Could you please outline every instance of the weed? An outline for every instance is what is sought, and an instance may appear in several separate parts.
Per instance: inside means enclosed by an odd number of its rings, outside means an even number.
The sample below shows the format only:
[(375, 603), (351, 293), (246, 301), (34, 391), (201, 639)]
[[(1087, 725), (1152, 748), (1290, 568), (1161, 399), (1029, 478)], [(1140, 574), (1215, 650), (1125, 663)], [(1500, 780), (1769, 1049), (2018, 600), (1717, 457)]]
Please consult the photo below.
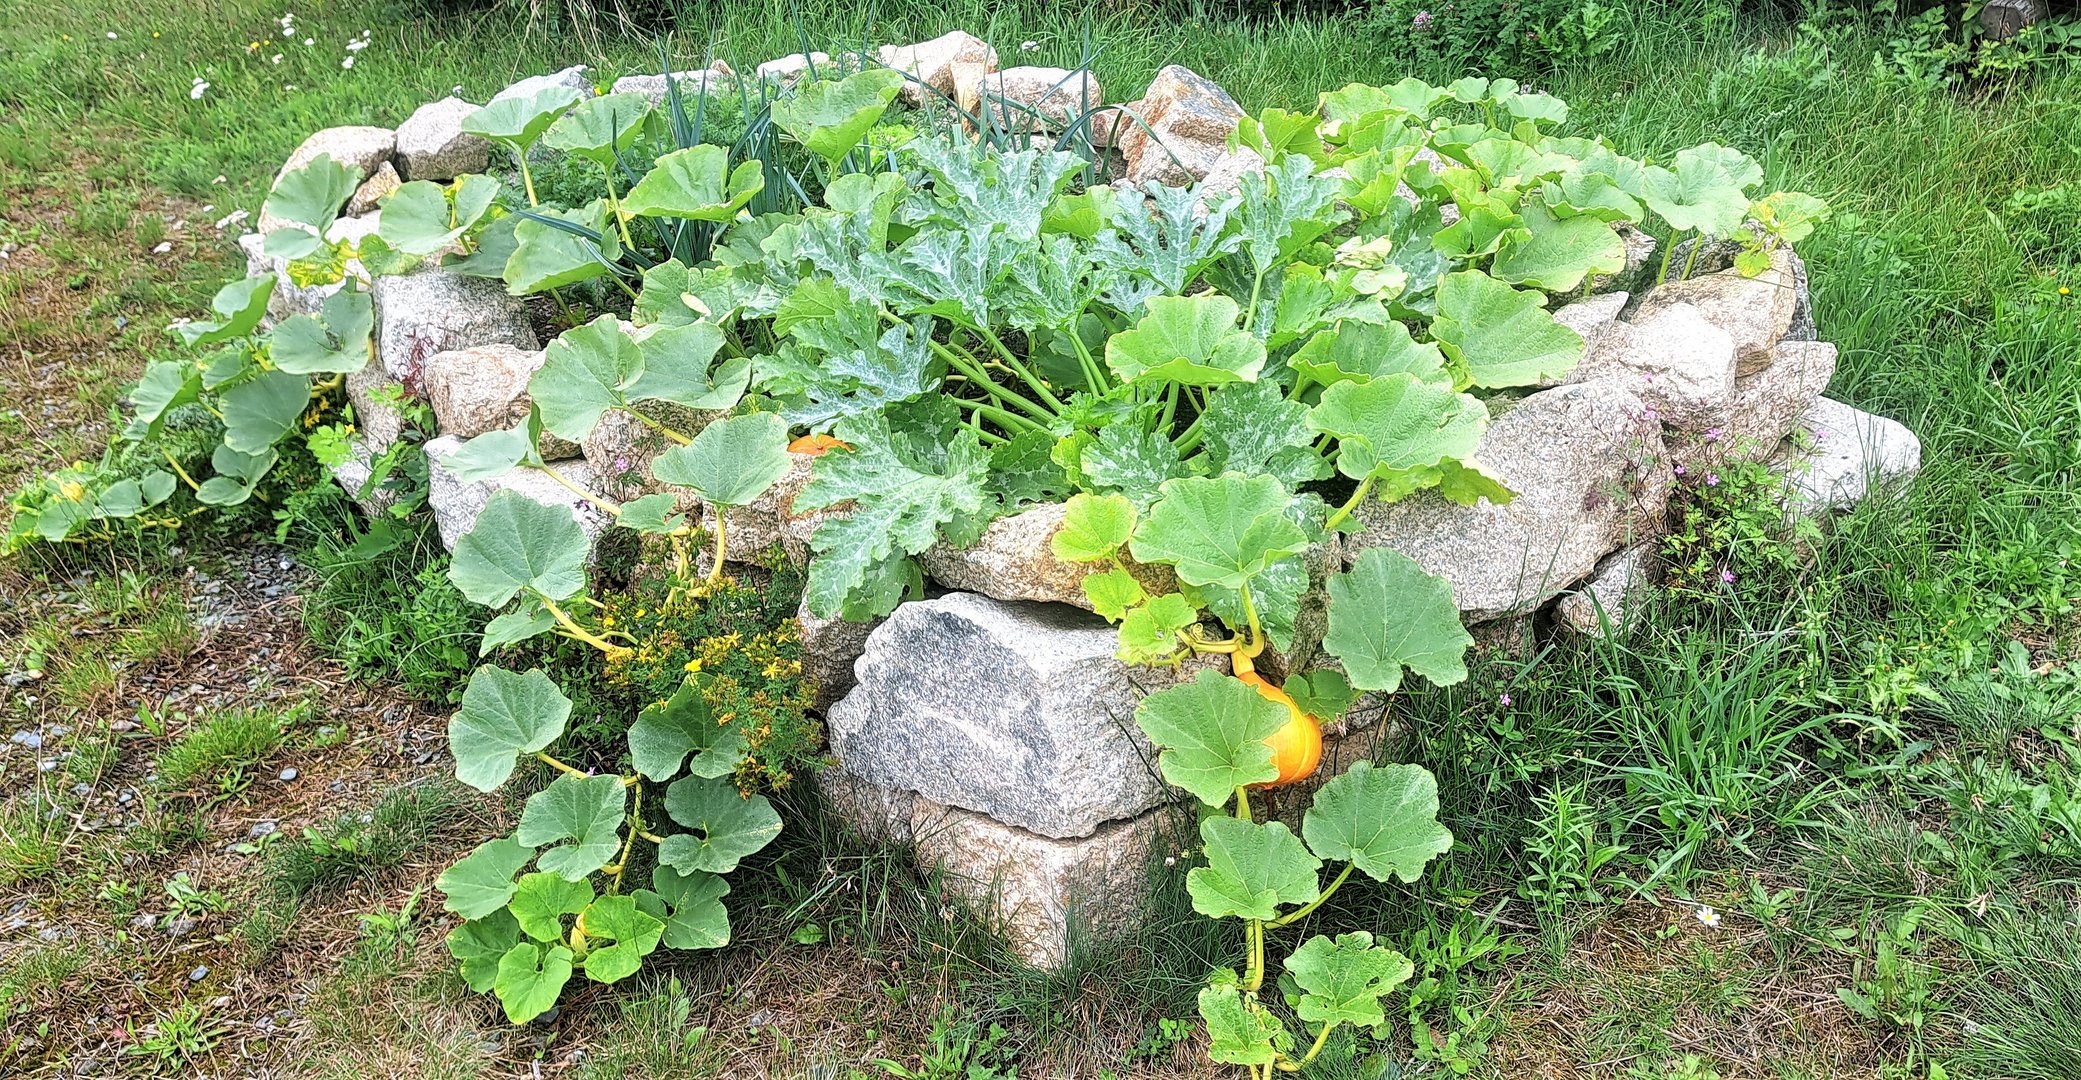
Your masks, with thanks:
[(55, 869), (62, 851), (59, 824), (46, 800), (36, 795), (9, 796), (4, 804), (0, 804), (0, 884), (10, 884), (44, 877)]
[(191, 1067), (201, 1058), (208, 1054), (228, 1031), (227, 1027), (206, 1017), (204, 1006), (190, 1002), (182, 1002), (159, 1014), (145, 1030), (138, 1034), (135, 1044), (127, 1050), (131, 1055), (156, 1059), (153, 1063), (159, 1069), (171, 1068), (177, 1063)]
[(192, 720), (186, 732), (172, 745), (161, 751), (156, 760), (159, 787), (168, 791), (184, 791), (205, 780), (219, 792), (227, 792), (226, 785), (240, 784), (231, 790), (241, 790), (248, 771), (258, 765), (282, 743), (287, 728), (301, 720), (309, 708), (301, 703), (286, 707), (240, 707), (207, 712)]

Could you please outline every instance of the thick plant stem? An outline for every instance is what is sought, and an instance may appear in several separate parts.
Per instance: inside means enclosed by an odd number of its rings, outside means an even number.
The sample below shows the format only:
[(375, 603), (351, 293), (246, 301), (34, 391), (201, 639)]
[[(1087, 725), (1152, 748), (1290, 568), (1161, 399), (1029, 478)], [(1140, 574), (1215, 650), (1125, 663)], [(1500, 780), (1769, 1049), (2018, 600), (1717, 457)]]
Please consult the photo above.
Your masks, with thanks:
[(199, 491), (199, 485), (187, 472), (169, 450), (162, 448), (162, 455), (172, 469), (180, 478), (185, 483), (194, 491)]
[(1676, 230), (1671, 233), (1668, 242), (1668, 246), (1665, 252), (1656, 276), (1656, 283), (1659, 284), (1667, 281), (1668, 273), (1675, 248), (1677, 247), (1678, 237), (1682, 235), (1683, 230)]
[(1243, 329), (1247, 332), (1253, 328), (1255, 318), (1258, 312), (1258, 305), (1261, 293), (1261, 287), (1266, 273), (1260, 272), (1254, 275), (1249, 301), (1244, 314)]
[(556, 483), (574, 494), (606, 511), (618, 519), (622, 511), (619, 503), (589, 491), (570, 481), (553, 468), (545, 464), (532, 466), (542, 472)]
[(625, 646), (616, 645), (601, 638), (579, 625), (566, 613), (552, 601), (542, 597), (543, 604), (560, 625), (566, 635), (594, 646), (611, 657), (623, 655), (631, 651)]
[(609, 211), (614, 217), (624, 248), (631, 248), (635, 246), (624, 217), (621, 212), (618, 194), (615, 188), (612, 169), (604, 165), (602, 167)]
[(586, 772), (559, 760), (545, 752), (537, 751), (534, 756), (539, 760), (551, 766), (564, 774), (580, 778), (587, 778), (590, 774)]
[(1369, 476), (1358, 485), (1351, 497), (1325, 521), (1325, 530), (1333, 530), (1352, 514), (1370, 492), (1375, 480), (1373, 476)]
[(619, 858), (610, 870), (611, 877), (610, 894), (618, 893), (622, 883), (622, 879), (632, 852), (634, 843), (641, 829), (642, 821), (640, 815), (643, 793), (641, 786), (637, 784), (633, 797), (633, 802), (627, 818), (630, 831)]
[(1042, 380), (1035, 376), (1025, 364), (1017, 358), (995, 333), (986, 326), (971, 326), (992, 348), (1006, 365), (1040, 396), (1040, 400), (1052, 411), (1059, 413), (1063, 405)]
[(515, 155), (523, 181), (525, 193), (530, 207), (537, 207), (539, 203), (532, 181), (532, 176), (527, 160), (527, 152), (523, 149), (515, 148)]
[(1296, 1062), (1292, 1063), (1290, 1067), (1283, 1062), (1280, 1067), (1289, 1071), (1297, 1071), (1317, 1058), (1326, 1044), (1327, 1038), (1336, 1025), (1334, 1022), (1325, 1022), (1322, 1029), (1306, 1054)]
[(714, 562), (706, 579), (712, 586), (722, 579), (724, 562), (727, 555), (727, 508), (718, 507), (715, 517), (715, 549)]
[(647, 416), (637, 409), (627, 409), (628, 414), (636, 418), (640, 422), (682, 446), (692, 442), (689, 437)]
[(1355, 864), (1347, 863), (1343, 869), (1327, 888), (1320, 891), (1316, 899), (1296, 910), (1269, 923), (1271, 928), (1281, 928), (1292, 924), (1309, 915), (1323, 904), (1350, 876)]

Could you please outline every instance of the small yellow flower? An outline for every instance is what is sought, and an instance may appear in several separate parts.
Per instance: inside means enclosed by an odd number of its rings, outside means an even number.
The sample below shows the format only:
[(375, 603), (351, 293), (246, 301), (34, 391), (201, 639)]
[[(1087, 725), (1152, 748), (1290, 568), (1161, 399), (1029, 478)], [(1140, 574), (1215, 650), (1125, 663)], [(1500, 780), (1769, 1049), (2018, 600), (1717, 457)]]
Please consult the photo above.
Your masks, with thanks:
[(2062, 296), (2066, 296), (2071, 294), (2071, 289), (2065, 285), (2058, 288), (2058, 294)]
[(71, 35), (65, 34), (61, 36), (61, 40), (65, 42), (70, 42), (72, 39)]
[(150, 34), (153, 39), (159, 39), (161, 36), (160, 32), (155, 31)]
[(83, 485), (74, 481), (65, 481), (60, 486), (60, 493), (66, 501), (79, 502), (84, 498), (85, 492)]
[(248, 47), (249, 52), (257, 52), (261, 47), (261, 43), (257, 41), (250, 41)]
[(615, 618), (611, 615), (602, 615), (602, 626), (611, 628), (615, 623)]
[(638, 608), (634, 615), (635, 618), (640, 619), (644, 617), (647, 613), (647, 608)]
[(684, 666), (684, 670), (690, 674), (699, 672), (702, 667), (702, 660), (699, 658), (695, 658), (688, 661)]

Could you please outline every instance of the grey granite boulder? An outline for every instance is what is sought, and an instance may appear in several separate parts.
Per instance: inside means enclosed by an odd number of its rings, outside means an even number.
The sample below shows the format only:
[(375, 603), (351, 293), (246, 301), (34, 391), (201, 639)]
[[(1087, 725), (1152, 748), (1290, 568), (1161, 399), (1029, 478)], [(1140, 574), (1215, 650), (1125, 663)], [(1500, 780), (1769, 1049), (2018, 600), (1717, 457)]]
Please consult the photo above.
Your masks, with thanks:
[(807, 53), (792, 54), (758, 64), (754, 71), (755, 77), (761, 81), (774, 82), (782, 86), (790, 86), (813, 69), (820, 74), (829, 74), (837, 71), (830, 56), (820, 50)]
[[(466, 439), (492, 431), (513, 428), (526, 420), (532, 402), (528, 394), (528, 380), (544, 363), (544, 352), (501, 343), (444, 351), (425, 359), (419, 380), (424, 397), (434, 413), (439, 433)], [(551, 459), (578, 455), (578, 447), (545, 432), (542, 437), (542, 452)]]
[[(1088, 575), (1110, 569), (1107, 563), (1062, 561), (1053, 555), (1051, 544), (1067, 510), (1063, 503), (1038, 506), (994, 520), (975, 544), (962, 549), (942, 540), (918, 556), (926, 576), (948, 588), (981, 593), (999, 600), (1057, 602), (1091, 610), (1081, 584)], [(1127, 566), (1151, 594), (1177, 591), (1175, 577), (1167, 567), (1145, 565), (1128, 561)]]
[(397, 502), (397, 492), (382, 484), (370, 486), (376, 449), (364, 435), (358, 434), (350, 440), (349, 458), (331, 469), (334, 479), (366, 515), (373, 518), (386, 514)]
[(1103, 91), (1098, 80), (1087, 71), (1048, 67), (1020, 66), (983, 75), (978, 82), (980, 104), (996, 127), (1015, 132), (1060, 131), (1072, 120), (1103, 103)]
[[(1619, 291), (1598, 295), (1559, 307), (1553, 313), (1556, 321), (1576, 332), (1585, 342), (1584, 363), (1577, 366), (1576, 373), (1580, 373), (1592, 358), (1596, 357), (1605, 338), (1611, 334), (1629, 298), (1630, 293)], [(1580, 378), (1569, 380), (1555, 380), (1541, 385), (1558, 385), (1560, 381), (1586, 381)]]
[(350, 216), (359, 216), (377, 211), (382, 201), (401, 187), (401, 180), (392, 162), (386, 161), (377, 166), (374, 172), (358, 186), (346, 204), (343, 213)]
[(1637, 313), (1630, 322), (1614, 322), (1606, 325), (1566, 383), (1582, 383), (1605, 379), (1617, 380), (1647, 402), (1660, 422), (1687, 432), (1700, 432), (1726, 424), (1735, 386), (1735, 346), (1731, 337), (1691, 305), (1676, 303)]
[(868, 637), (885, 620), (877, 619), (861, 622), (850, 622), (838, 617), (821, 618), (810, 612), (806, 597), (798, 608), (797, 620), (800, 632), (803, 673), (811, 680), (814, 688), (812, 706), (823, 713), (851, 691), (856, 684), (854, 665), (865, 650)]
[(1726, 331), (1736, 346), (1736, 375), (1751, 375), (1770, 365), (1773, 347), (1790, 333), (1798, 296), (1790, 249), (1780, 249), (1768, 270), (1754, 277), (1746, 277), (1733, 269), (1662, 283), (1646, 293), (1633, 317), (1636, 323), (1652, 317), (1657, 311), (1681, 303), (1697, 307), (1706, 320)]
[(290, 154), (277, 174), (276, 183), (288, 173), (307, 165), (322, 155), (350, 168), (363, 180), (371, 176), (381, 164), (391, 159), (396, 147), (396, 133), (393, 129), (370, 126), (343, 126), (323, 129), (312, 134)]
[(396, 131), (396, 159), (406, 180), (446, 181), (468, 173), (482, 172), (487, 167), (491, 145), (488, 140), (463, 132), (462, 126), (477, 110), (477, 106), (453, 96), (420, 106)]
[(528, 97), (554, 87), (568, 87), (579, 91), (587, 96), (591, 96), (592, 86), (587, 76), (588, 66), (580, 64), (571, 66), (554, 73), (523, 78), (511, 84), (494, 95), (490, 100), (494, 102), (515, 98)]
[(1906, 483), (1919, 472), (1921, 459), (1919, 439), (1902, 424), (1824, 397), (1817, 400), (1798, 420), (1792, 442), (1777, 466), (1787, 481), (1787, 506), (1794, 512), (1814, 512), (1851, 507), (1884, 487)]
[[(671, 82), (676, 83), (683, 100), (691, 109), (693, 96), (734, 89), (736, 80), (734, 72), (727, 63), (717, 59), (709, 68), (699, 71), (674, 71)], [(664, 106), (670, 98), (670, 86), (664, 74), (636, 74), (621, 77), (612, 84), (611, 93), (639, 93), (645, 95), (654, 106)]]
[(508, 294), (500, 281), (428, 268), (408, 275), (376, 277), (373, 290), (376, 319), (377, 356), (388, 376), (416, 386), (426, 359), (442, 351), (504, 343), (529, 351), (539, 346), (522, 300)]
[(1134, 817), (1166, 801), (1169, 792), (1155, 771), (1153, 749), (1134, 723), (1133, 712), (1144, 691), (1170, 685), (1176, 675), (1131, 669), (1116, 659), (1117, 633), (1099, 617), (1060, 605), (1007, 603), (968, 593), (950, 593), (939, 598), (903, 604), (872, 634), (856, 667), (858, 686), (827, 713), (833, 751), (848, 774), (903, 789), (1053, 838), (1086, 837), (1104, 823)]
[(1141, 99), (1140, 117), (1148, 127), (1130, 122), (1119, 131), (1115, 139), (1126, 164), (1126, 178), (1136, 184), (1159, 183), (1184, 186), (1204, 177), (1227, 151), (1227, 140), (1244, 114), (1232, 97), (1216, 83), (1178, 64), (1162, 67)]
[[(464, 481), (444, 467), (445, 460), (460, 449), (461, 441), (449, 436), (429, 440), (423, 447), (429, 466), (428, 504), (434, 516), (443, 543), (450, 551), (475, 522), (493, 493), (500, 490), (512, 490), (545, 505), (568, 508), (590, 541), (597, 542), (612, 526), (611, 516), (535, 469), (517, 468), (493, 480)], [(589, 489), (593, 479), (584, 461), (575, 459), (548, 463), (576, 486)]]
[(1392, 504), (1369, 499), (1357, 513), (1363, 531), (1346, 539), (1347, 558), (1375, 546), (1400, 551), (1449, 583), (1466, 621), (1477, 622), (1532, 610), (1590, 573), (1602, 556), (1657, 533), (1673, 482), (1659, 426), (1646, 402), (1630, 388), (1610, 379), (1540, 390), (1501, 412), (1486, 432), (1475, 457), (1516, 495), (1506, 506), (1484, 501), (1464, 507), (1428, 491)]
[(1729, 452), (1750, 457), (1767, 455), (1790, 433), (1801, 416), (1813, 406), (1826, 389), (1836, 369), (1837, 351), (1833, 343), (1787, 339), (1775, 346), (1773, 363), (1760, 372), (1736, 380), (1724, 434)]
[(1604, 636), (1607, 628), (1622, 632), (1637, 622), (1660, 581), (1663, 567), (1657, 544), (1642, 543), (1630, 546), (1604, 560), (1582, 587), (1562, 597), (1553, 607), (1554, 623), (1565, 630), (1596, 637)]
[(1107, 824), (1086, 838), (1050, 838), (908, 792), (849, 777), (837, 768), (819, 773), (819, 784), (833, 812), (870, 840), (910, 845), (920, 866), (938, 869), (950, 890), (998, 927), (1024, 962), (1043, 969), (1062, 967), (1079, 945), (1128, 935), (1141, 917), (1152, 873), (1186, 873), (1187, 860), (1176, 857), (1196, 842), (1190, 815), (1175, 807), (1155, 808), (1133, 819)]
[(1786, 250), (1784, 254), (1791, 268), (1795, 295), (1794, 309), (1785, 340), (1794, 341), (1818, 341), (1818, 327), (1814, 316), (1807, 269), (1803, 260), (1794, 251)]
[[(689, 493), (668, 487), (650, 477), (651, 462), (675, 444), (671, 438), (624, 409), (608, 409), (579, 446), (600, 485), (598, 492), (620, 501), (669, 490), (681, 495), (680, 511), (692, 510), (699, 502)], [(701, 412), (665, 402), (649, 401), (638, 406), (647, 418), (690, 439), (721, 413)]]
[(877, 52), (881, 64), (914, 77), (918, 82), (906, 81), (900, 94), (907, 104), (919, 106), (938, 99), (925, 86), (950, 96), (956, 93), (956, 68), (962, 66), (978, 67), (984, 71), (995, 71), (999, 54), (987, 42), (964, 31), (956, 30), (930, 40), (909, 45), (886, 45)]

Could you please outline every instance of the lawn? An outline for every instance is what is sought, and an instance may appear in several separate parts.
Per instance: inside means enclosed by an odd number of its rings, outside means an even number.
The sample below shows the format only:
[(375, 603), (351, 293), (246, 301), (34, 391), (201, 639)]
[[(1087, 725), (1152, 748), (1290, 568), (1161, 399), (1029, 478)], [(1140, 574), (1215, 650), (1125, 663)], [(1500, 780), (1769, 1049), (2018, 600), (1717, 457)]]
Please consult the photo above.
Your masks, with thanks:
[[(1336, 1038), (1306, 1076), (1612, 1077), (1636, 1080), (2081, 1077), (2081, 205), (2081, 63), (1947, 86), (1903, 73), (1897, 29), (1837, 10), (1756, 12), (1703, 3), (1640, 6), (1636, 30), (1579, 47), (1550, 70), (1497, 67), (1572, 103), (1571, 127), (1648, 157), (1709, 140), (1750, 150), (1774, 187), (1824, 196), (1835, 215), (1804, 244), (1820, 336), (1842, 350), (1830, 397), (1903, 422), (1922, 438), (1924, 468), (1913, 484), (1788, 538), (1755, 488), (1734, 482), (1681, 499), (1671, 552), (1735, 570), (1733, 581), (1669, 590), (1645, 625), (1615, 640), (1484, 643), (1464, 684), (1398, 696), (1407, 759), (1431, 769), (1457, 845), (1414, 885), (1346, 888), (1318, 919), (1379, 934), (1417, 966), (1376, 1035)], [(364, 545), (343, 499), (312, 487), (159, 537), (19, 556), (0, 571), (0, 909), (0, 1071), (13, 1075), (1012, 1077), (1212, 1077), (1192, 1000), (1210, 968), (1239, 962), (1244, 940), (1191, 913), (1180, 866), (1158, 880), (1143, 933), (1039, 975), (899, 854), (844, 834), (802, 783), (780, 797), (784, 837), (732, 877), (733, 945), (567, 994), (553, 1016), (516, 1028), (453, 973), (434, 876), (511, 823), (546, 767), (494, 797), (452, 781), (443, 731), (484, 619), (446, 583), (441, 547), (422, 530), (378, 550)], [(450, 14), (402, 3), (277, 9), (247, 1), (118, 0), (13, 14), (0, 35), (0, 487), (102, 452), (129, 381), (242, 265), (234, 240), (288, 152), (319, 126), (394, 123), (450, 91), (479, 102), (518, 77), (588, 62), (597, 81), (656, 67), (657, 42), (605, 29), (578, 36), (510, 6)], [(1174, 6), (1103, 7), (1089, 17), (1039, 3), (886, 4), (871, 32), (859, 6), (814, 2), (685, 18), (670, 48), (689, 67), (709, 48), (742, 67), (816, 43), (919, 39), (963, 27), (1032, 63), (1092, 66), (1107, 88), (1134, 88), (1176, 62), (1221, 81), (1246, 109), (1301, 108), (1345, 82), (1457, 77), (1480, 58), (1404, 53), (1402, 19), (1255, 22)]]

